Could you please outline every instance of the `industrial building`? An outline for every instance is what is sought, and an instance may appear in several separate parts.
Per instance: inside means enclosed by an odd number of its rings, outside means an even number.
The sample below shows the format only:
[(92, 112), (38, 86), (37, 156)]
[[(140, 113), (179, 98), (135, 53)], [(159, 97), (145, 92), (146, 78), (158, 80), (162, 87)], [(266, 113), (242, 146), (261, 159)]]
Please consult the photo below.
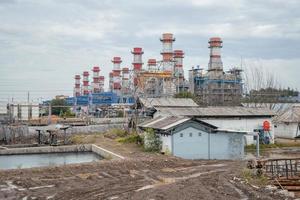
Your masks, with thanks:
[(293, 106), (285, 111), (281, 114), (274, 118), (273, 122), (274, 124), (274, 130), (276, 134), (276, 137), (289, 139), (293, 139), (300, 138), (300, 106)]
[(200, 120), (194, 118), (190, 118), (182, 116), (171, 116), (167, 117), (158, 117), (143, 123), (139, 126), (142, 130), (153, 129), (155, 133), (159, 135), (162, 142), (162, 151), (165, 153), (169, 153), (172, 155), (187, 159), (231, 159), (242, 159), (244, 155), (244, 136), (246, 132), (237, 131), (221, 130), (215, 126)]
[[(159, 116), (179, 116), (194, 117), (208, 123), (218, 127), (221, 129), (225, 129), (238, 131), (242, 131), (252, 133), (260, 131), (264, 131), (264, 139), (270, 143), (274, 143), (274, 129), (270, 128), (270, 130), (263, 130), (263, 123), (268, 122), (272, 128), (273, 124), (272, 123), (272, 119), (275, 115), (275, 112), (269, 109), (265, 108), (250, 108), (238, 106), (229, 106), (223, 107), (219, 106), (217, 107), (154, 107), (155, 111), (153, 115), (155, 118)], [(246, 135), (245, 140), (245, 144), (254, 144), (253, 135)]]
[(223, 41), (218, 37), (214, 37), (209, 40), (210, 57), (207, 72), (202, 68), (194, 68), (189, 71), (189, 76), (190, 90), (197, 98), (197, 103), (204, 106), (214, 106), (235, 105), (239, 105), (242, 95), (242, 78), (241, 74), (242, 70), (237, 68), (233, 68), (227, 72), (224, 72), (223, 67), (221, 56), (221, 50)]

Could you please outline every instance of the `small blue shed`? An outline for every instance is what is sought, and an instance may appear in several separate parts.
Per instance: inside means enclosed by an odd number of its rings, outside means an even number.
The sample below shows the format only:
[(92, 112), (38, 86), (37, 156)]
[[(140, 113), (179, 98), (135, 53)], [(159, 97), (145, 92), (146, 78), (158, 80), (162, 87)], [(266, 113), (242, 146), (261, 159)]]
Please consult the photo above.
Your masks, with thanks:
[(160, 116), (149, 121), (142, 123), (139, 127), (143, 130), (150, 128), (154, 130), (156, 134), (159, 134), (162, 144), (162, 152), (169, 153), (175, 156), (188, 159), (224, 159), (222, 160), (242, 159), (244, 155), (244, 136), (246, 132), (233, 131), (227, 130), (220, 130), (215, 126), (207, 123), (195, 118), (191, 118), (180, 116), (172, 116), (164, 117)]

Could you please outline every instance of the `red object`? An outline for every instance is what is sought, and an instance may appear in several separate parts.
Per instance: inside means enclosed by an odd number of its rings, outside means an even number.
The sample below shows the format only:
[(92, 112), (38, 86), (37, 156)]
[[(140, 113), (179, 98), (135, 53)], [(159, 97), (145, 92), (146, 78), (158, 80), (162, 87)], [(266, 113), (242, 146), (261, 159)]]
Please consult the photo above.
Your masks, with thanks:
[(264, 121), (263, 124), (263, 130), (266, 131), (270, 131), (270, 122), (268, 121)]

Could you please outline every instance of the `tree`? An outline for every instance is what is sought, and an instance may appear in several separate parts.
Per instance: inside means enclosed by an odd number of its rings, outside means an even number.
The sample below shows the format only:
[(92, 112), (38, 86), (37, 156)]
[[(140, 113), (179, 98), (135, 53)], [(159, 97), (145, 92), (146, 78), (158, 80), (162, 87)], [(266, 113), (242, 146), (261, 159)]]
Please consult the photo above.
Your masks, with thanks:
[(175, 98), (194, 98), (194, 95), (190, 92), (186, 91), (182, 91), (174, 95)]
[(52, 108), (51, 113), (54, 115), (62, 116), (66, 114), (71, 113), (70, 108), (68, 107), (64, 107), (68, 105), (67, 104), (65, 100), (63, 99), (54, 99), (52, 100), (51, 101), (51, 106)]

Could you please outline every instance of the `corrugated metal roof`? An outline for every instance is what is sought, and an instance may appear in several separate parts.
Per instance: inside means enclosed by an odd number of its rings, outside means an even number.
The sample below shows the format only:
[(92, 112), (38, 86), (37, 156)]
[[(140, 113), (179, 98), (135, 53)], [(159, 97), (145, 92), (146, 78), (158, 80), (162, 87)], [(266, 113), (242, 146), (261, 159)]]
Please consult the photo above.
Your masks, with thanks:
[(290, 108), (284, 112), (280, 115), (276, 117), (273, 121), (276, 122), (298, 122), (299, 124), (300, 120), (300, 106), (294, 106)]
[(159, 116), (159, 117), (153, 119), (145, 122), (139, 125), (139, 127), (146, 128), (150, 128), (163, 130), (167, 130), (180, 124), (190, 120), (190, 118), (182, 116), (173, 116), (163, 117)]
[(266, 108), (255, 108), (241, 107), (235, 106), (237, 107), (196, 107), (190, 108), (186, 107), (182, 108), (156, 108), (157, 111), (159, 115), (163, 115), (163, 116), (167, 115), (172, 116), (189, 116), (214, 117), (231, 116), (235, 117), (246, 116), (273, 116), (275, 115), (274, 111), (271, 110)]
[(188, 98), (140, 98), (141, 103), (146, 107), (148, 108), (155, 107), (198, 107), (198, 106), (192, 99)]
[(160, 116), (158, 117), (143, 123), (139, 125), (139, 127), (144, 129), (149, 128), (165, 131), (169, 131), (168, 130), (186, 122), (192, 120), (207, 127), (211, 128), (211, 132), (212, 131), (215, 133), (236, 133), (247, 134), (247, 132), (241, 131), (232, 130), (222, 129), (217, 129), (219, 128), (215, 126), (197, 119), (193, 118), (186, 117), (182, 116), (170, 116), (164, 117)]

